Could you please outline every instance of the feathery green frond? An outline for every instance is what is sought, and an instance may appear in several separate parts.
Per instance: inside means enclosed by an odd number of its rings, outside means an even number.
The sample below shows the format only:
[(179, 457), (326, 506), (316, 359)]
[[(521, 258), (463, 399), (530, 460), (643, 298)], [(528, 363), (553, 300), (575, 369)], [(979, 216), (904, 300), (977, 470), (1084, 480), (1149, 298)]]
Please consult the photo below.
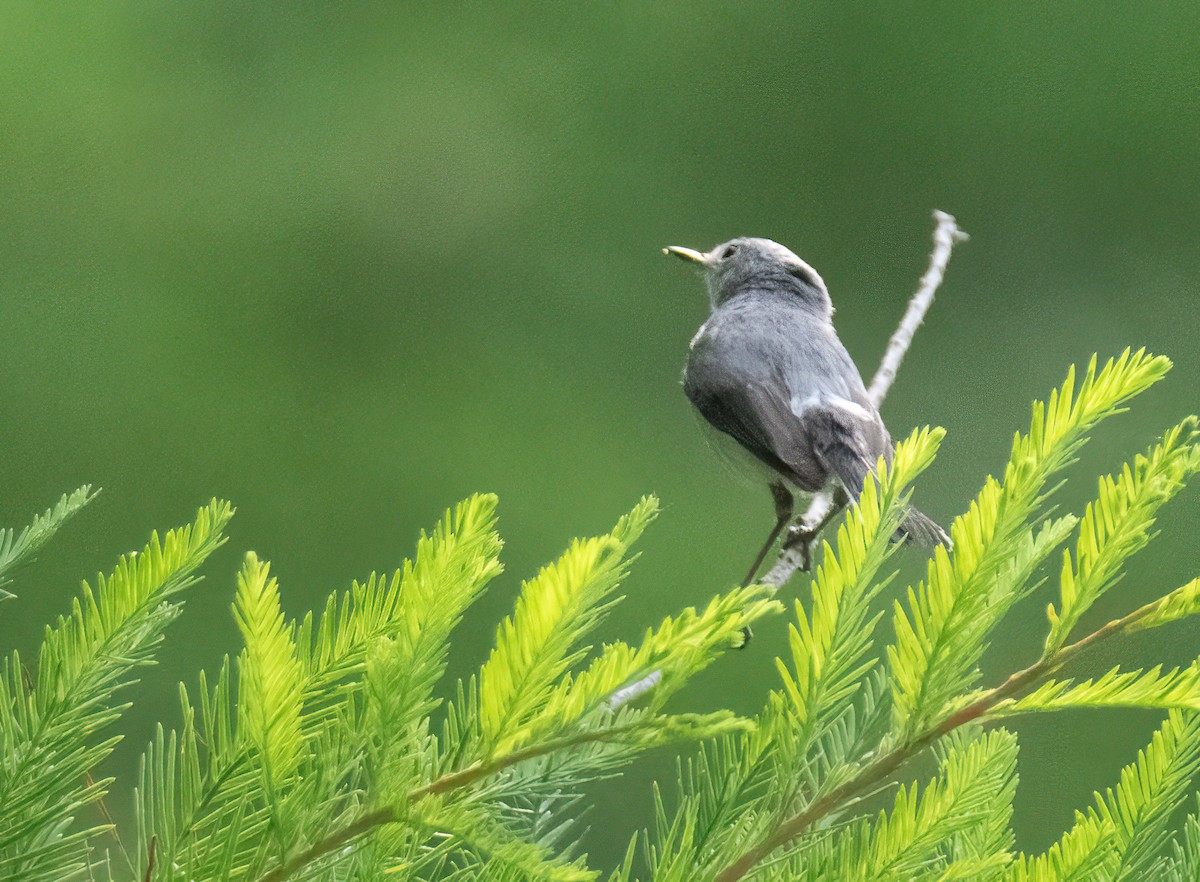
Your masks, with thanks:
[(278, 828), (279, 801), (284, 788), (300, 763), (302, 746), (301, 721), (301, 679), (292, 632), (283, 619), (277, 581), (269, 576), (269, 563), (261, 562), (252, 552), (247, 554), (238, 578), (234, 614), (245, 644), (238, 666), (238, 706), (239, 736), (251, 743)]
[(118, 739), (93, 740), (97, 733), (117, 719), (125, 707), (112, 704), (114, 693), (132, 681), (132, 668), (150, 663), (153, 649), (180, 608), (171, 598), (196, 580), (195, 569), (223, 542), (222, 531), (233, 511), (227, 503), (214, 501), (199, 511), (193, 524), (169, 532), (160, 540), (156, 533), (142, 552), (122, 557), (112, 575), (99, 577), (95, 589), (85, 582), (70, 614), (45, 631), (35, 685), (27, 686), (21, 661), (14, 653), (0, 678), (0, 801), (0, 878), (59, 880), (78, 870), (83, 860), (82, 846), (92, 830), (68, 832), (72, 814), (102, 796), (109, 781), (90, 782), (86, 776), (111, 750)]
[(545, 719), (541, 710), (560, 676), (582, 658), (588, 648), (580, 642), (597, 625), (613, 601), (612, 594), (628, 569), (627, 550), (657, 513), (657, 500), (647, 497), (619, 521), (609, 535), (585, 540), (576, 540), (558, 561), (544, 568), (534, 579), (524, 584), (513, 614), (499, 626), (494, 650), (480, 672), (480, 723), (486, 749), (492, 756), (511, 752), (543, 726), (554, 728), (555, 718)]
[[(657, 629), (648, 632), (637, 649), (622, 642), (606, 644), (589, 666), (574, 677), (567, 675), (558, 684), (545, 704), (540, 724), (550, 730), (562, 729), (603, 706), (618, 707), (627, 701), (625, 689), (637, 694), (650, 693), (649, 707), (658, 708), (692, 676), (705, 668), (729, 649), (741, 645), (746, 627), (763, 616), (780, 611), (781, 607), (770, 587), (752, 585), (735, 589), (715, 597), (701, 613), (690, 607), (663, 621)], [(640, 686), (647, 679), (652, 680), (652, 688), (644, 689)]]
[(1076, 683), (1071, 680), (1050, 680), (1023, 697), (998, 704), (988, 715), (992, 717), (1001, 717), (1033, 712), (1045, 712), (1076, 708), (1115, 708), (1119, 707), (1170, 708), (1200, 710), (1200, 661), (1185, 668), (1173, 668), (1163, 673), (1161, 665), (1148, 669), (1123, 672), (1115, 667), (1096, 680), (1089, 679)]
[(915, 785), (899, 787), (893, 808), (870, 823), (862, 821), (833, 832), (823, 855), (799, 855), (790, 861), (780, 879), (833, 880), (853, 879), (858, 882), (905, 882), (914, 879), (962, 878), (966, 870), (997, 869), (1005, 863), (1005, 855), (991, 852), (984, 857), (964, 853), (963, 841), (974, 836), (986, 841), (995, 837), (997, 827), (1006, 828), (1016, 782), (1017, 738), (1002, 729), (971, 739), (956, 736), (942, 752), (938, 776), (921, 790)]
[(1052, 393), (1047, 404), (1034, 402), (1030, 432), (1016, 436), (1002, 483), (989, 477), (975, 502), (952, 524), (953, 556), (940, 547), (929, 564), (926, 581), (908, 596), (908, 612), (897, 603), (895, 618), (896, 639), (888, 652), (894, 678), (894, 705), (897, 725), (908, 739), (923, 731), (950, 700), (976, 681), (976, 667), (992, 628), (1030, 588), (1029, 581), (1036, 567), (1065, 537), (1074, 524), (1072, 517), (1046, 523), (1035, 537), (1028, 528), (1047, 496), (1049, 479), (1074, 458), (1089, 429), (1102, 419), (1120, 411), (1124, 403), (1159, 380), (1171, 366), (1167, 359), (1128, 350), (1098, 370), (1094, 357), (1076, 393), (1074, 368), (1061, 388)]
[[(501, 544), (495, 530), (495, 496), (475, 495), (448, 512), (431, 535), (421, 534), (415, 557), (390, 579), (373, 576), (340, 598), (332, 595), (319, 622), (308, 616), (297, 630), (281, 620), (276, 589), (261, 565), (247, 566), (238, 594), (267, 638), (253, 640), (263, 678), (241, 666), (238, 695), (276, 691), (276, 717), (256, 697), (253, 711), (238, 706), (239, 729), (234, 727), (233, 692), (226, 667), (210, 692), (202, 681), (199, 691), (202, 731), (194, 733), (187, 696), (177, 755), (161, 746), (147, 753), (139, 797), (139, 856), (145, 863), (152, 837), (157, 841), (158, 865), (176, 867), (182, 878), (201, 876), (214, 867), (222, 878), (262, 863), (254, 844), (273, 815), (263, 805), (272, 804), (278, 832), (280, 796), (270, 798), (252, 758), (263, 755), (272, 763), (273, 781), (280, 784), (279, 768), (291, 775), (315, 763), (319, 769), (348, 769), (348, 797), (368, 773), (383, 798), (387, 774), (373, 774), (384, 764), (392, 775), (397, 768), (381, 759), (382, 741), (391, 757), (408, 746), (409, 724), (433, 708), (432, 689), (444, 670), (449, 632), (500, 567), (497, 557)], [(368, 689), (367, 662), (369, 648), (388, 645), (396, 656), (382, 684), (376, 671), (374, 697), (368, 712), (378, 721), (379, 695), (387, 695), (390, 729), (378, 730), (379, 742), (372, 747), (355, 722), (365, 716), (359, 706)], [(325, 750), (321, 737), (332, 729), (355, 740)], [(367, 751), (372, 751), (379, 765), (363, 767)], [(303, 826), (304, 818), (289, 815), (289, 824)], [(296, 698), (301, 700), (297, 741)], [(262, 752), (268, 742), (278, 753)], [(284, 678), (270, 676), (286, 668)]]
[(1117, 786), (1097, 800), (1096, 815), (1102, 824), (1113, 831), (1116, 845), (1111, 878), (1115, 882), (1136, 882), (1156, 861), (1169, 834), (1167, 825), (1172, 815), (1185, 802), (1200, 766), (1200, 713), (1173, 711), (1135, 762), (1123, 769)]
[(1065, 552), (1061, 578), (1061, 612), (1050, 605), (1047, 610), (1051, 628), (1046, 643), (1047, 654), (1061, 647), (1084, 612), (1119, 579), (1125, 562), (1149, 543), (1158, 510), (1175, 495), (1200, 468), (1200, 433), (1196, 417), (1190, 417), (1164, 434), (1161, 441), (1145, 455), (1140, 455), (1118, 475), (1101, 477), (1098, 496), (1088, 507), (1081, 523), (1074, 562), (1069, 552)]
[(915, 786), (899, 789), (893, 811), (880, 818), (873, 830), (863, 879), (906, 880), (913, 872), (953, 858), (957, 839), (973, 834), (987, 836), (1008, 817), (1016, 784), (1017, 745), (1015, 735), (998, 729), (972, 740), (957, 737), (943, 752), (938, 776), (918, 796)]
[(429, 835), (446, 840), (449, 849), (466, 853), (478, 861), (479, 869), (491, 872), (502, 869), (516, 874), (517, 878), (542, 882), (591, 882), (599, 874), (588, 869), (582, 859), (562, 860), (551, 850), (515, 836), (495, 821), (484, 806), (461, 803), (431, 807), (419, 805), (410, 810), (404, 820)]
[[(456, 882), (591, 881), (598, 875), (580, 854), (586, 783), (612, 776), (651, 747), (700, 741), (698, 755), (679, 763), (680, 797), (669, 809), (656, 785), (654, 832), (642, 840), (652, 882), (1193, 882), (1200, 859), (1200, 820), (1190, 819), (1169, 853), (1169, 827), (1200, 773), (1200, 660), (1185, 669), (1111, 670), (1093, 679), (1050, 679), (1084, 646), (1200, 612), (1200, 579), (1066, 646), (1072, 628), (1151, 536), (1161, 507), (1200, 466), (1200, 421), (1189, 418), (1119, 474), (1103, 480), (1065, 563), (1062, 595), (1044, 657), (987, 689), (974, 689), (978, 661), (998, 620), (1037, 584), (1041, 565), (1080, 521), (1045, 511), (1055, 473), (1074, 457), (1089, 428), (1166, 372), (1166, 360), (1128, 352), (1036, 404), (1029, 434), (1017, 437), (1002, 482), (989, 478), (967, 513), (951, 526), (956, 551), (936, 550), (925, 580), (898, 612), (887, 666), (876, 664), (877, 607), (912, 482), (936, 456), (941, 430), (917, 431), (876, 471), (823, 555), (808, 606), (797, 604), (780, 686), (751, 721), (728, 712), (664, 714), (665, 705), (697, 673), (741, 642), (744, 627), (781, 606), (768, 586), (738, 587), (665, 619), (638, 641), (590, 645), (628, 570), (631, 545), (655, 514), (656, 501), (646, 498), (606, 536), (574, 542), (561, 558), (527, 581), (485, 664), (437, 714), (451, 631), (499, 568), (494, 496), (475, 496), (452, 509), (400, 570), (330, 597), (323, 615), (288, 621), (267, 564), (249, 554), (239, 575), (233, 609), (246, 649), (182, 699), (177, 730), (159, 728), (145, 752), (136, 796), (137, 840), (120, 871), (97, 848), (103, 828), (74, 817), (109, 785), (86, 777), (116, 742), (97, 733), (123, 710), (111, 701), (179, 609), (174, 597), (216, 542), (228, 508), (202, 511), (197, 524), (129, 559), (48, 633), (35, 683), (13, 655), (0, 682), (0, 875), (69, 882), (85, 877), (157, 882), (377, 882), (385, 878)], [(1138, 759), (1057, 844), (1039, 857), (1013, 855), (1016, 737), (1002, 730), (982, 734), (979, 720), (1084, 707), (1162, 707), (1170, 717)], [(937, 776), (921, 788), (902, 775), (927, 750), (938, 758)], [(632, 847), (612, 882), (629, 882), (634, 872)], [(866, 812), (894, 788), (887, 812)]]
[(1085, 813), (1077, 813), (1075, 826), (1047, 854), (1034, 859), (1022, 858), (1011, 878), (1018, 882), (1141, 882), (1159, 862), (1169, 834), (1168, 822), (1190, 793), (1196, 774), (1200, 769), (1200, 713), (1172, 711), (1135, 762), (1123, 768), (1117, 786), (1096, 797), (1096, 806)]
[(772, 695), (756, 729), (736, 741), (717, 742), (681, 772), (680, 816), (695, 816), (698, 822), (683, 832), (660, 827), (658, 860), (672, 867), (687, 866), (682, 855), (670, 853), (672, 848), (695, 849), (691, 859), (705, 866), (745, 841), (764, 834), (771, 821), (800, 798), (814, 798), (818, 788), (851, 767), (865, 748), (859, 748), (863, 717), (874, 719), (881, 679), (870, 676), (872, 631), (879, 616), (870, 614), (870, 604), (887, 580), (878, 573), (894, 551), (893, 536), (906, 511), (910, 483), (932, 462), (944, 432), (925, 428), (899, 445), (890, 468), (882, 460), (837, 533), (836, 546), (826, 546), (823, 561), (813, 581), (813, 612), (796, 603), (797, 624), (790, 629), (792, 668), (778, 661), (784, 688)]
[(1200, 878), (1200, 805), (1198, 808), (1187, 816), (1183, 826), (1182, 836), (1172, 843), (1172, 856), (1162, 875), (1162, 882), (1194, 882)]
[(1160, 599), (1144, 607), (1128, 626), (1128, 630), (1132, 631), (1152, 629), (1200, 613), (1200, 578), (1196, 578), (1175, 590)]
[[(300, 625), (297, 639), (308, 707), (342, 699), (346, 680), (362, 672), (368, 648), (377, 637), (400, 638), (422, 679), (402, 686), (420, 707), (445, 666), (446, 641), (457, 622), (490, 581), (503, 570), (498, 558), (502, 543), (495, 530), (497, 498), (491, 494), (475, 494), (448, 511), (431, 534), (420, 534), (415, 557), (389, 578), (372, 574), (366, 583), (354, 583), (351, 590), (340, 597), (331, 595), (318, 622), (309, 614)], [(422, 663), (427, 656), (431, 664)]]
[[(239, 582), (235, 613), (248, 645), (240, 661), (235, 726), (227, 668), (211, 691), (201, 686), (199, 715), (184, 696), (184, 725), (178, 734), (158, 738), (146, 756), (139, 805), (139, 862), (148, 863), (151, 842), (156, 842), (156, 878), (279, 878), (337, 870), (339, 879), (370, 878), (403, 866), (397, 860), (420, 842), (399, 826), (418, 803), (444, 820), (458, 810), (484, 811), (456, 836), (486, 854), (487, 863), (537, 861), (570, 873), (553, 846), (569, 847), (553, 811), (539, 809), (544, 832), (536, 841), (487, 847), (487, 829), (507, 830), (513, 788), (532, 777), (521, 770), (534, 765), (544, 777), (551, 754), (571, 757), (550, 774), (567, 806), (573, 786), (625, 763), (648, 748), (684, 741), (729, 736), (754, 725), (727, 712), (664, 715), (657, 712), (666, 696), (733, 644), (742, 626), (777, 607), (763, 587), (739, 588), (713, 601), (701, 614), (691, 610), (666, 620), (636, 651), (617, 643), (575, 678), (565, 672), (585, 651), (576, 645), (602, 612), (626, 566), (625, 551), (655, 511), (647, 499), (602, 540), (577, 544), (553, 570), (554, 588), (568, 587), (550, 629), (538, 630), (546, 593), (530, 593), (503, 629), (497, 651), (532, 627), (538, 651), (517, 659), (529, 665), (514, 695), (530, 707), (523, 723), (538, 739), (480, 743), (482, 716), (473, 686), (451, 709), (443, 743), (431, 735), (429, 713), (437, 706), (431, 691), (445, 664), (447, 636), (467, 604), (496, 570), (493, 499), (466, 502), (418, 550), (417, 561), (390, 585), (374, 580), (335, 608), (332, 624), (296, 629), (282, 618), (277, 586), (264, 565), (249, 557)], [(615, 707), (611, 692), (650, 667), (663, 679), (663, 688), (641, 707)]]
[(1108, 877), (1105, 869), (1111, 860), (1114, 844), (1103, 827), (1090, 821), (1086, 815), (1076, 813), (1076, 825), (1042, 855), (1034, 856), (1018, 856), (1002, 879), (1006, 882), (1100, 882)]
[(9, 573), (22, 562), (27, 560), (52, 537), (63, 524), (96, 496), (89, 485), (84, 485), (72, 493), (63, 495), (53, 507), (38, 515), (17, 535), (12, 528), (0, 528), (0, 601), (14, 596), (3, 588), (12, 582)]

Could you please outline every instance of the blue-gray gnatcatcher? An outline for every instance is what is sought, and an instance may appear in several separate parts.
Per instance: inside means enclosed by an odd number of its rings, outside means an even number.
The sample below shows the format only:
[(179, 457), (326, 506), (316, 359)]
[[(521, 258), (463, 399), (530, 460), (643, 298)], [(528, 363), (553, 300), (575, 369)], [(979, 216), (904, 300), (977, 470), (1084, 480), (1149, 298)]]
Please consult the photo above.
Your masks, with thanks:
[[(840, 506), (859, 497), (866, 478), (881, 455), (890, 463), (894, 446), (878, 412), (867, 395), (861, 376), (832, 326), (833, 307), (824, 281), (813, 268), (781, 244), (763, 238), (736, 238), (705, 253), (674, 245), (663, 251), (700, 265), (704, 272), (713, 313), (692, 339), (684, 377), (685, 394), (713, 428), (718, 449), (730, 453), (737, 464), (748, 465), (771, 489), (778, 519), (744, 582), (751, 582), (777, 537), (792, 518), (795, 492), (811, 494), (832, 486)], [(898, 532), (924, 545), (950, 544), (946, 532), (929, 518), (910, 507)], [(807, 525), (813, 535), (824, 525)]]

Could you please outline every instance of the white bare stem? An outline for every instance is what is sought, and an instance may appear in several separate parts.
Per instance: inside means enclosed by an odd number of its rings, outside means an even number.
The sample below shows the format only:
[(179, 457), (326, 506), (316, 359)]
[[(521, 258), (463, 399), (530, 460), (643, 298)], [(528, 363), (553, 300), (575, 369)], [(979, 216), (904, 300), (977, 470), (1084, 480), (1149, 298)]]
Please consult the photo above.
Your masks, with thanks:
[(607, 701), (608, 709), (615, 712), (623, 705), (654, 688), (662, 678), (662, 672), (656, 669), (646, 676), (628, 685), (617, 690), (610, 695)]
[(869, 398), (876, 408), (880, 407), (896, 376), (901, 363), (911, 344), (915, 333), (932, 303), (943, 278), (954, 244), (968, 239), (968, 235), (957, 228), (955, 217), (936, 209), (933, 213), (936, 224), (929, 267), (921, 279), (918, 289), (911, 299), (900, 324), (890, 339), (884, 356), (867, 391)]
[[(933, 216), (936, 224), (933, 236), (933, 248), (928, 269), (922, 277), (899, 325), (891, 337), (883, 358), (867, 390), (868, 397), (877, 409), (881, 406), (894, 380), (916, 332), (929, 308), (942, 281), (955, 243), (967, 240), (969, 235), (959, 229), (953, 216), (935, 209)], [(826, 490), (815, 494), (801, 519), (798, 533), (792, 535), (799, 541), (785, 542), (783, 550), (772, 568), (761, 582), (779, 587), (807, 563), (812, 545), (817, 538), (817, 527), (826, 520), (834, 505), (833, 492)]]

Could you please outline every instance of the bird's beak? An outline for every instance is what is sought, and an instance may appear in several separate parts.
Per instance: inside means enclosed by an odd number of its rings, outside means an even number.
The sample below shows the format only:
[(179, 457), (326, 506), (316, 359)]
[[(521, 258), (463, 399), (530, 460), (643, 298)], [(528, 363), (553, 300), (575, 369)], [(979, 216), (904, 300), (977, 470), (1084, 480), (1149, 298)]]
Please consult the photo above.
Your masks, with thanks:
[(678, 246), (670, 246), (663, 249), (663, 253), (673, 255), (685, 260), (701, 264), (707, 264), (709, 259), (709, 255), (690, 248)]

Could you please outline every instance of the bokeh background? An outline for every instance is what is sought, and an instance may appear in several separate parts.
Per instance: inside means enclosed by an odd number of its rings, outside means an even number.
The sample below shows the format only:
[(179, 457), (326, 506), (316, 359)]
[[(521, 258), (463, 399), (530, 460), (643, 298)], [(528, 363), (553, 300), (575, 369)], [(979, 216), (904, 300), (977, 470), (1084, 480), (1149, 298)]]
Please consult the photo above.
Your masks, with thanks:
[[(805, 256), (831, 285), (841, 337), (868, 376), (928, 259), (931, 208), (950, 210), (970, 233), (884, 407), (895, 435), (927, 422), (949, 429), (942, 456), (917, 489), (922, 508), (948, 522), (1002, 463), (1032, 399), (1059, 383), (1069, 363), (1143, 344), (1176, 360), (1170, 378), (1097, 434), (1058, 501), (1080, 511), (1100, 470), (1109, 470), (1198, 405), (1197, 281), (1200, 277), (1200, 6), (1189, 3), (892, 4), (667, 2), (630, 4), (119, 2), (49, 4), (17, 0), (0, 6), (0, 523), (16, 525), (84, 481), (105, 490), (20, 579), (0, 618), (0, 646), (30, 652), (50, 618), (66, 611), (77, 583), (218, 494), (238, 504), (229, 544), (211, 560), (156, 668), (146, 671), (108, 771), (120, 777), (109, 808), (126, 819), (137, 756), (157, 720), (176, 721), (176, 683), (238, 648), (229, 608), (239, 556), (250, 548), (271, 559), (295, 615), (374, 569), (392, 570), (444, 508), (475, 489), (499, 492), (508, 570), (460, 629), (451, 661), (456, 676), (479, 664), (521, 581), (575, 536), (604, 530), (644, 492), (659, 493), (665, 506), (604, 635), (633, 637), (661, 616), (733, 584), (772, 520), (768, 495), (727, 475), (704, 445), (678, 381), (687, 342), (708, 309), (697, 277), (658, 252), (666, 243), (706, 247), (741, 233), (773, 237)], [(1097, 787), (1107, 786), (1156, 724), (1157, 714), (1082, 713), (1020, 721), (1019, 846), (1044, 848)], [(1167, 510), (1158, 542), (1087, 619), (1096, 625), (1196, 575), (1200, 503), (1192, 494)], [(763, 623), (751, 650), (728, 657), (679, 699), (679, 707), (755, 710), (776, 681), (771, 658), (785, 647), (785, 620)], [(612, 866), (632, 831), (651, 820), (650, 778), (670, 778), (674, 759), (663, 754), (597, 790), (588, 843), (597, 867)], [(989, 681), (1035, 657), (1050, 584), (1006, 621), (983, 664)], [(1080, 667), (1193, 659), (1200, 628), (1187, 626), (1103, 649)], [(902, 552), (903, 578), (919, 576), (920, 554)], [(803, 578), (785, 593), (805, 597)]]

